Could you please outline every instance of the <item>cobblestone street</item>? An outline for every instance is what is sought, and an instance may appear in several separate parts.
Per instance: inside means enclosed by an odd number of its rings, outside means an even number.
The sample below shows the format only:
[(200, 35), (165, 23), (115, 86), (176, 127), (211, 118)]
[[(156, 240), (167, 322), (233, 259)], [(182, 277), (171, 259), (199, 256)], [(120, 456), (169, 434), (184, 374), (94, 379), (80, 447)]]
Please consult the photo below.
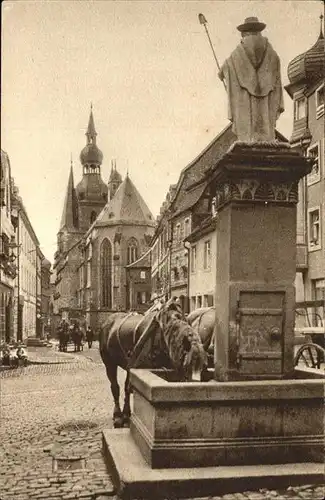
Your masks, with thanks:
[[(0, 500), (61, 500), (79, 499), (88, 500), (114, 498), (114, 489), (107, 472), (101, 449), (101, 430), (112, 426), (112, 404), (108, 381), (98, 351), (98, 343), (90, 350), (85, 346), (83, 353), (60, 353), (53, 348), (39, 348), (29, 349), (31, 358), (35, 363), (27, 367), (0, 373), (1, 392), (0, 467)], [(306, 485), (299, 487), (289, 488), (284, 491), (261, 491), (230, 494), (215, 498), (226, 500), (264, 500), (274, 498), (280, 500), (324, 500), (324, 487)], [(120, 386), (124, 382), (120, 376)]]

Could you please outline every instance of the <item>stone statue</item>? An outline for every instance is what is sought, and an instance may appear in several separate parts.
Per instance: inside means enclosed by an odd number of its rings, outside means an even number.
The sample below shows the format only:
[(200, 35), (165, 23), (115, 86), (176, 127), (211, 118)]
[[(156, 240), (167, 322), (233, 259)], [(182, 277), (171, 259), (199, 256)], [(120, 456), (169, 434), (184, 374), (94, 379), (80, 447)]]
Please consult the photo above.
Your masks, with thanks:
[(284, 111), (279, 58), (266, 37), (262, 36), (261, 31), (267, 26), (255, 17), (245, 18), (245, 23), (236, 28), (242, 33), (241, 42), (224, 63), (219, 73), (219, 77), (226, 82), (228, 97), (228, 117), (232, 123), (233, 132), (237, 135), (238, 141), (251, 142), (269, 142), (275, 140), (275, 128), (278, 117)]

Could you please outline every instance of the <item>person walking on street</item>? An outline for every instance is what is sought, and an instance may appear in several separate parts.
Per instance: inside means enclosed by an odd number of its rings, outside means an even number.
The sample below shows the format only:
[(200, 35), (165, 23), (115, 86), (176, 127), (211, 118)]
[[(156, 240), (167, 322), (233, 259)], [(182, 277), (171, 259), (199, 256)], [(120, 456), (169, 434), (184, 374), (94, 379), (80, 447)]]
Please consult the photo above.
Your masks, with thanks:
[(86, 341), (87, 339), (89, 350), (92, 346), (93, 340), (93, 331), (90, 326), (88, 326), (86, 332)]

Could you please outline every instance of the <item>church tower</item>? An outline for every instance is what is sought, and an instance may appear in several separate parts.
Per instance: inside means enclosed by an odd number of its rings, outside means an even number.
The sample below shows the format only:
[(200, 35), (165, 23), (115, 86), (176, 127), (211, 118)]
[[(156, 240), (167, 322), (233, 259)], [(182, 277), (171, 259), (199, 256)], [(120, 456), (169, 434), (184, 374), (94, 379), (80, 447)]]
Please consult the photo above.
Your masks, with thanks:
[(110, 177), (108, 183), (109, 200), (111, 200), (114, 196), (118, 188), (122, 182), (122, 177), (116, 168), (116, 160), (112, 160), (111, 163), (111, 170)]
[(80, 159), (82, 167), (82, 178), (76, 188), (76, 192), (78, 200), (79, 210), (79, 226), (81, 230), (86, 231), (95, 220), (107, 201), (107, 197), (108, 189), (101, 176), (101, 166), (103, 159), (103, 155), (97, 144), (97, 134), (95, 127), (92, 106), (91, 107), (88, 125), (86, 133), (86, 145), (82, 150), (80, 154)]

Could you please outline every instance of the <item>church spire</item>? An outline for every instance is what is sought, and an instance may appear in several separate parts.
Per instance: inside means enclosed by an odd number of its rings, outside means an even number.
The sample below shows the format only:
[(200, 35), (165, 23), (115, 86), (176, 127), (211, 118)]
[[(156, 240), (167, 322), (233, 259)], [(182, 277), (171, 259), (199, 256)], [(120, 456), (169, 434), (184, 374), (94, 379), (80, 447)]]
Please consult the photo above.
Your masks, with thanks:
[(74, 181), (73, 170), (72, 157), (71, 159), (71, 163), (69, 176), (67, 189), (64, 204), (60, 226), (60, 230), (65, 227), (68, 231), (69, 230), (77, 229), (78, 225), (78, 215), (77, 217), (78, 212), (77, 201), (76, 195), (74, 187)]
[(95, 128), (92, 103), (91, 102), (91, 106), (89, 119), (88, 126), (86, 134), (87, 138), (87, 144), (96, 144), (96, 138), (97, 134)]
[(113, 198), (118, 188), (122, 182), (122, 178), (120, 174), (117, 170), (116, 163), (116, 159), (112, 159), (111, 162), (111, 171), (109, 181), (108, 183), (109, 199)]

